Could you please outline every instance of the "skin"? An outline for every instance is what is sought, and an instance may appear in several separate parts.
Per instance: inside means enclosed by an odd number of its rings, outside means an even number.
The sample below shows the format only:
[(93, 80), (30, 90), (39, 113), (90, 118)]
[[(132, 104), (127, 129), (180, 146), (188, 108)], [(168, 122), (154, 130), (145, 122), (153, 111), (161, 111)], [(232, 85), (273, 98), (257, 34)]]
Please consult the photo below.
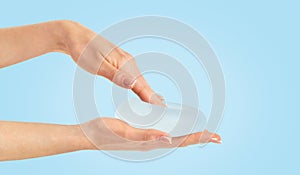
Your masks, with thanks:
[[(105, 77), (114, 83), (122, 87), (130, 89), (140, 97), (143, 101), (158, 105), (164, 106), (162, 97), (154, 92), (139, 71), (134, 59), (130, 54), (119, 48), (94, 32), (78, 23), (72, 21), (60, 20), (18, 27), (6, 28), (0, 29), (0, 67), (2, 68), (51, 52), (59, 52), (67, 54), (80, 66), (90, 73)], [(161, 131), (150, 129), (140, 129), (132, 127), (123, 121), (112, 118), (105, 118), (101, 117), (79, 125), (66, 125), (35, 123), (16, 122), (0, 121), (0, 160), (14, 160), (38, 157), (82, 150), (133, 150), (146, 151), (161, 148), (183, 147), (193, 144), (210, 142), (217, 143), (221, 143), (221, 139), (219, 135), (205, 131), (184, 136), (171, 138), (167, 133)]]

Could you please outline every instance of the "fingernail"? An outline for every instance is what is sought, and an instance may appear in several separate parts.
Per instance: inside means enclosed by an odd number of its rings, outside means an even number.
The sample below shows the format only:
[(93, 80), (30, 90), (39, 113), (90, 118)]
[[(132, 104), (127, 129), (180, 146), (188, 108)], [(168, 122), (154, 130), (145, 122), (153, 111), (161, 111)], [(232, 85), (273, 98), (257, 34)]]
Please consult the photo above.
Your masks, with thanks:
[(211, 138), (211, 141), (213, 141), (217, 143), (222, 143), (222, 140), (220, 140), (217, 138), (213, 138), (215, 137)]
[(166, 107), (167, 107), (165, 100), (164, 99), (161, 101), (163, 106)]
[(219, 141), (218, 140), (217, 138), (211, 138), (211, 140), (215, 141)]
[(154, 104), (162, 106), (166, 106), (163, 99), (159, 96), (161, 95), (155, 94), (154, 93), (151, 97), (150, 102)]
[(164, 97), (159, 94), (155, 94), (159, 97), (160, 100), (164, 101)]
[(130, 78), (124, 78), (123, 83), (126, 87), (131, 88), (133, 87), (136, 81), (137, 80), (134, 80)]
[(161, 136), (161, 138), (160, 136), (158, 140), (165, 143), (170, 144), (172, 144), (172, 137), (168, 136)]

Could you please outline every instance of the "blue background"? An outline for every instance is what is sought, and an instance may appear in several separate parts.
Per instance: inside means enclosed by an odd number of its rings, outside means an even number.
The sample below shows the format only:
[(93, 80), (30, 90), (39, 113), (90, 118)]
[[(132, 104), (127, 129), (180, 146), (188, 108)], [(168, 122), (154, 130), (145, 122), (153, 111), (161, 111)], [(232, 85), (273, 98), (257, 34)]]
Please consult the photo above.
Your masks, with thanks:
[[(165, 157), (150, 162), (134, 163), (114, 159), (98, 151), (84, 151), (27, 160), (4, 162), (0, 162), (0, 174), (75, 174), (175, 174), (299, 174), (299, 132), (297, 128), (299, 121), (299, 66), (300, 14), (299, 10), (300, 4), (296, 1), (260, 1), (256, 0), (248, 1), (201, 1), (177, 3), (173, 1), (158, 1), (154, 0), (150, 2), (134, 1), (123, 2), (119, 1), (63, 1), (53, 0), (49, 2), (37, 1), (11, 1), (1, 2), (0, 11), (1, 20), (0, 27), (23, 25), (57, 19), (69, 19), (77, 21), (96, 31), (100, 31), (113, 24), (124, 19), (144, 15), (159, 15), (172, 17), (190, 25), (198, 31), (210, 42), (217, 54), (222, 65), (226, 83), (226, 107), (223, 120), (217, 132), (223, 137), (223, 145), (208, 144), (205, 148), (192, 147), (180, 149)], [(72, 84), (74, 72), (76, 66), (67, 55), (52, 53), (0, 70), (0, 120), (47, 122), (52, 123), (77, 124), (72, 101)], [(98, 104), (107, 97), (100, 98), (107, 88), (112, 87), (109, 81), (97, 77), (96, 87), (100, 90), (94, 94), (99, 95)], [(147, 48), (155, 50), (155, 46), (148, 45), (144, 46), (133, 42), (125, 47), (128, 52), (135, 53)], [(150, 76), (148, 81), (162, 92), (170, 92), (167, 85), (156, 84)], [(208, 90), (204, 87), (202, 92), (204, 101), (209, 99)], [(175, 55), (184, 54), (177, 50), (170, 49), (168, 53)], [(206, 113), (209, 106), (204, 103), (202, 107)], [(177, 101), (169, 94), (165, 94), (166, 98)], [(104, 115), (112, 115), (110, 110), (104, 111)], [(188, 60), (184, 63), (191, 64)]]

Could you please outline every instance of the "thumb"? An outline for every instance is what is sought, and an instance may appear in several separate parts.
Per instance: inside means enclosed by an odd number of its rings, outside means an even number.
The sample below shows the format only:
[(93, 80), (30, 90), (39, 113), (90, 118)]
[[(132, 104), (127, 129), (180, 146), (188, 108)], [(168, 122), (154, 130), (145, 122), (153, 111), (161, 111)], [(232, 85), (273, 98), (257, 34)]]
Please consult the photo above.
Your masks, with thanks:
[(136, 79), (135, 81), (135, 77), (126, 72), (122, 70), (117, 69), (106, 61), (104, 60), (101, 65), (100, 69), (98, 70), (97, 74), (103, 76), (111, 81), (116, 84), (124, 88), (130, 89), (134, 86)]
[(120, 70), (117, 70), (114, 74), (114, 75), (111, 81), (116, 84), (124, 88), (131, 89), (134, 85), (136, 81), (135, 77), (134, 77), (128, 73), (124, 71)]
[(159, 130), (151, 129), (147, 129), (131, 128), (131, 130), (128, 130), (126, 136), (127, 134), (128, 139), (138, 141), (152, 141), (157, 140), (162, 142), (171, 144), (172, 142), (172, 137), (167, 133)]

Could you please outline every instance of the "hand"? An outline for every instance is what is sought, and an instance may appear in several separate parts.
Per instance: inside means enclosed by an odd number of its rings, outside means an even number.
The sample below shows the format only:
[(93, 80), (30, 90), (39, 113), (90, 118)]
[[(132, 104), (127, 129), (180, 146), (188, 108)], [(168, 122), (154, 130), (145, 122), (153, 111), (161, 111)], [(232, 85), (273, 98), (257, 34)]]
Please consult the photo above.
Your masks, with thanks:
[(132, 127), (125, 122), (118, 119), (110, 118), (97, 118), (81, 125), (81, 127), (87, 136), (94, 144), (90, 149), (111, 150), (133, 150), (146, 151), (161, 148), (166, 148), (183, 147), (194, 144), (210, 142), (217, 143), (221, 143), (221, 139), (219, 135), (210, 133), (207, 131), (195, 133), (189, 135), (178, 137), (173, 138), (166, 133), (158, 130), (150, 129), (141, 129)]
[(70, 55), (77, 64), (88, 72), (106, 77), (107, 78), (118, 85), (125, 88), (132, 89), (143, 101), (159, 105), (163, 105), (161, 96), (157, 95), (151, 88), (140, 73), (133, 57), (129, 54), (108, 41), (91, 30), (75, 22), (66, 20), (60, 20), (24, 26), (0, 29), (0, 68), (14, 64), (36, 57), (49, 52), (62, 52)]
[(141, 74), (138, 68), (134, 59), (131, 55), (99, 35), (87, 28), (77, 23), (69, 21), (64, 21), (64, 30), (66, 31), (66, 35), (64, 35), (64, 52), (70, 55), (77, 64), (88, 72), (106, 77), (108, 79), (118, 85), (125, 88), (132, 89), (143, 101), (158, 105), (164, 106), (162, 97), (154, 92)]
[(146, 151), (161, 148), (167, 148), (182, 147), (194, 144), (207, 142), (220, 143), (220, 136), (205, 131), (171, 139), (167, 133), (161, 131), (150, 129), (140, 129), (131, 127), (126, 123), (120, 120), (111, 118), (98, 118), (80, 125), (65, 125), (38, 123), (12, 122), (0, 121), (0, 161), (9, 160), (14, 160), (54, 155), (73, 151), (99, 149), (102, 150), (135, 150)]
[[(143, 101), (163, 106), (162, 97), (156, 94), (141, 75), (132, 56), (103, 38), (97, 35), (92, 31), (75, 22), (69, 21), (52, 21), (43, 23), (24, 26), (0, 29), (0, 68), (15, 64), (38, 56), (50, 52), (63, 52), (69, 54), (77, 64), (89, 72), (95, 74), (103, 76), (115, 83), (123, 87), (132, 89)], [(116, 119), (106, 118), (99, 118), (80, 125), (86, 133), (84, 135), (78, 125), (72, 125), (74, 126), (34, 123), (12, 122), (0, 121), (0, 153), (1, 151), (0, 160), (11, 160), (45, 156), (86, 149), (128, 150), (150, 150), (160, 148), (165, 148), (180, 147), (200, 143), (209, 142), (220, 143), (220, 136), (205, 131), (171, 139), (168, 134), (158, 130), (133, 128), (124, 122)], [(87, 139), (86, 134), (95, 142), (96, 146)], [(91, 39), (92, 41), (88, 48), (84, 49)]]

